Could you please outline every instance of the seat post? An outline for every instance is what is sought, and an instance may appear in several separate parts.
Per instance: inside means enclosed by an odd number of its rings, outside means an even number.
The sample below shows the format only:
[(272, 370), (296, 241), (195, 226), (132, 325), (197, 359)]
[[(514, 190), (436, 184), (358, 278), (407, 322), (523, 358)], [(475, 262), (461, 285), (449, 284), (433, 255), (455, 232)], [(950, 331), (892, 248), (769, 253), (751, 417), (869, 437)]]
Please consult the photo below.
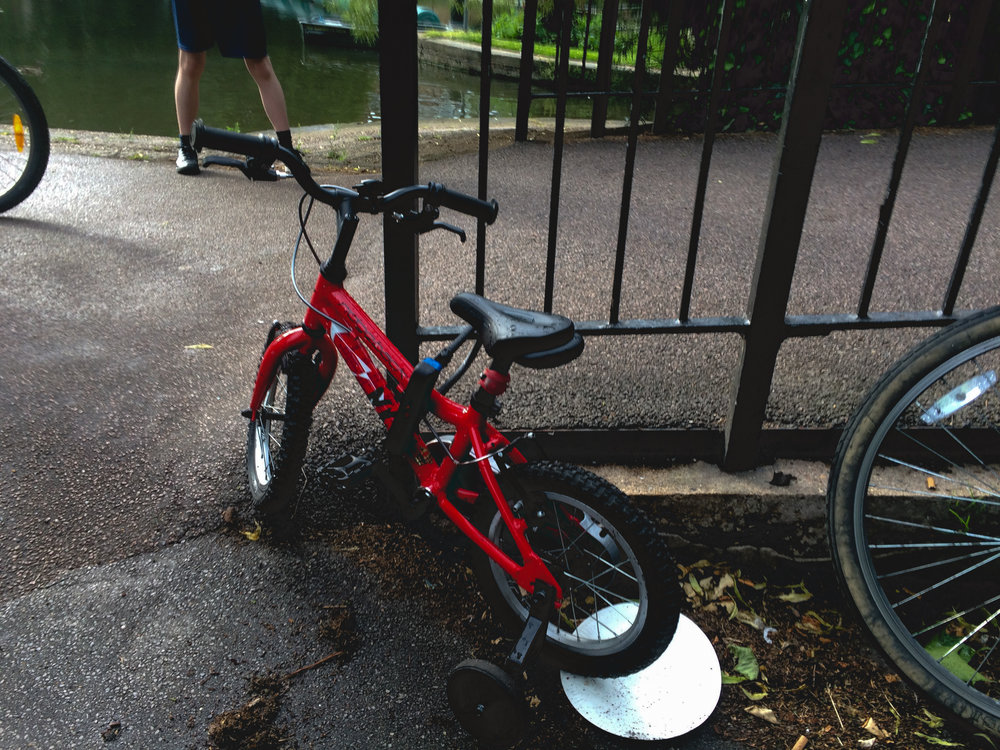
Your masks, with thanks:
[(497, 398), (505, 392), (510, 380), (509, 370), (511, 363), (494, 359), (489, 367), (485, 369), (480, 378), (479, 385), (470, 402), (472, 408), (485, 417), (493, 417), (498, 410), (497, 405)]

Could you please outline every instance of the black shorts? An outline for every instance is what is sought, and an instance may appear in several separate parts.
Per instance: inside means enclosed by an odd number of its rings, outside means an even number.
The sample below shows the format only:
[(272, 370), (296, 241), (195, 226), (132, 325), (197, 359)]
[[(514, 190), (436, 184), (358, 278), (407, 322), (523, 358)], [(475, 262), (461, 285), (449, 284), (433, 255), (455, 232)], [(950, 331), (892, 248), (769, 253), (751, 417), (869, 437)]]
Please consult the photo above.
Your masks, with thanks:
[(190, 52), (203, 52), (217, 44), (223, 57), (259, 59), (267, 55), (265, 34), (260, 0), (172, 0), (172, 5), (179, 49)]

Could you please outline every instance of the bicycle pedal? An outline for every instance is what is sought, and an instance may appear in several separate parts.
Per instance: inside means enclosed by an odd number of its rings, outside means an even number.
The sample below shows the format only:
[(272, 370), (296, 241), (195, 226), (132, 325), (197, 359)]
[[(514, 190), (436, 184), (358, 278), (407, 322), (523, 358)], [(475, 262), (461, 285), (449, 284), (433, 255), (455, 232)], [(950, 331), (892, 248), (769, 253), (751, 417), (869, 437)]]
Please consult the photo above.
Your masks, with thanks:
[(320, 467), (320, 473), (330, 473), (333, 479), (342, 484), (350, 484), (365, 479), (370, 475), (372, 468), (372, 462), (369, 456), (365, 455), (357, 456), (348, 453), (330, 461)]

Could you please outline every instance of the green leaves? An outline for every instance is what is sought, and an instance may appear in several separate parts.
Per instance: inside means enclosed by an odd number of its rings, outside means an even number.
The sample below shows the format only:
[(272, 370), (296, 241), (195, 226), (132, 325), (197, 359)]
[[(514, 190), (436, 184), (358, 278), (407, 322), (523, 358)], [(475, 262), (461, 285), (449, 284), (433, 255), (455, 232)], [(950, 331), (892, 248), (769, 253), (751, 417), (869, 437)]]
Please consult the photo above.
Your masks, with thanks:
[(753, 681), (757, 680), (760, 674), (759, 664), (756, 657), (750, 648), (729, 643), (728, 648), (736, 662), (733, 670), (734, 674), (724, 673), (722, 679), (723, 684), (738, 684), (748, 680)]
[(950, 672), (964, 682), (976, 683), (990, 680), (969, 664), (975, 652), (969, 645), (965, 644), (956, 647), (960, 642), (957, 637), (944, 633), (939, 633), (934, 639), (925, 646), (925, 650), (936, 660)]

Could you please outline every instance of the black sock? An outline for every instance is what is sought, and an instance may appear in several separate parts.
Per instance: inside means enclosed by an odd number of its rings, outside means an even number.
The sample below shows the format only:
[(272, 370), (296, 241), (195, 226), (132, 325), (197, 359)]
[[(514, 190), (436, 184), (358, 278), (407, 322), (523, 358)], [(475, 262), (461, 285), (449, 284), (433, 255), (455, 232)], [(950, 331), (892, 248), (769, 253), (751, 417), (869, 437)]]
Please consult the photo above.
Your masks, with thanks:
[(191, 144), (190, 135), (181, 134), (179, 137), (181, 146), (183, 148), (191, 148)]
[(281, 146), (289, 149), (293, 149), (291, 130), (283, 130), (281, 131), (276, 131), (278, 141)]

